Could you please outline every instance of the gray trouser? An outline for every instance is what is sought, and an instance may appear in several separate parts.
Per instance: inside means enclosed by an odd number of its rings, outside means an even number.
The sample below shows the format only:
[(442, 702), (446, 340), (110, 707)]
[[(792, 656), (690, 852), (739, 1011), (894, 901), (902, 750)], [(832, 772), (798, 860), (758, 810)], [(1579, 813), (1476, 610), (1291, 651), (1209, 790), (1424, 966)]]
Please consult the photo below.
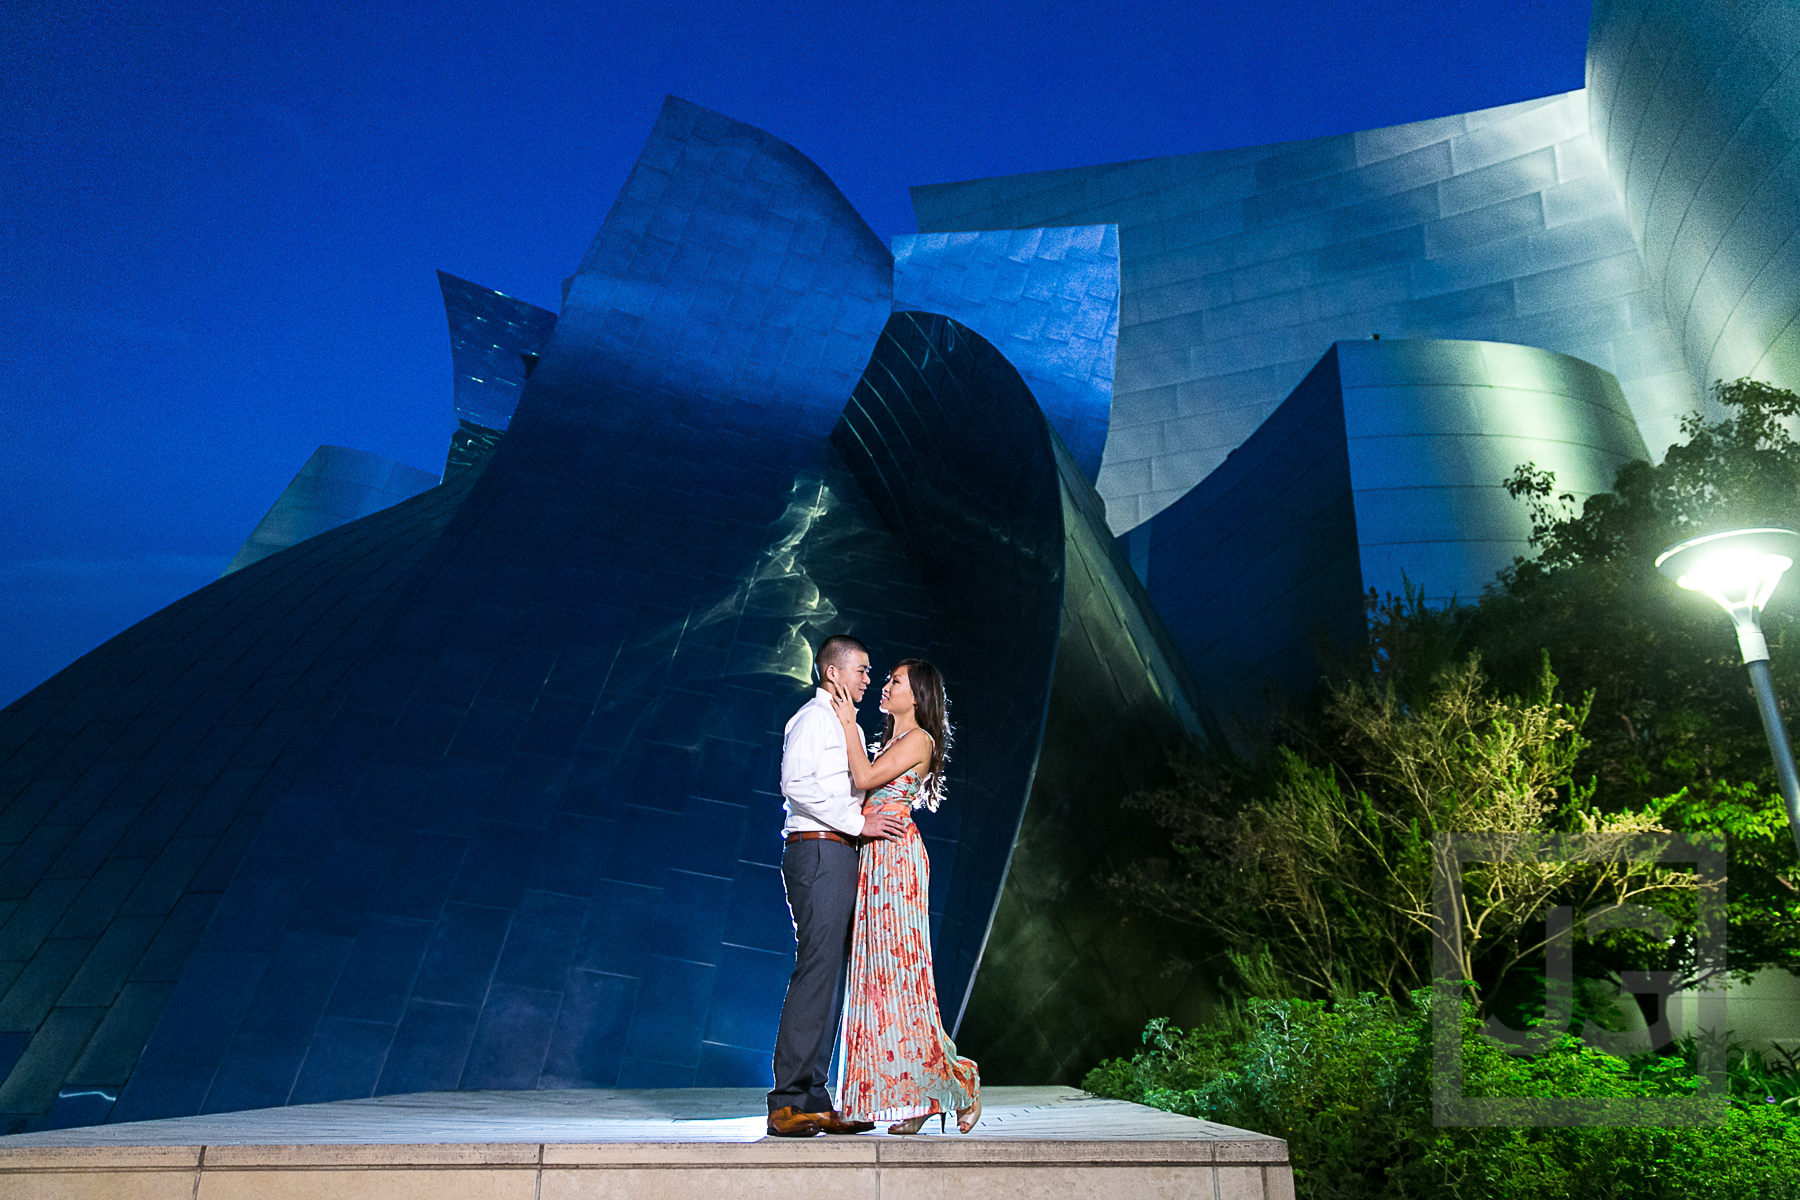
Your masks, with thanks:
[(834, 1108), (826, 1087), (841, 1014), (858, 879), (858, 851), (844, 843), (819, 839), (790, 843), (783, 856), (782, 873), (797, 940), (796, 961), (783, 1005), (773, 1058), (774, 1089), (768, 1095), (769, 1111), (791, 1106), (805, 1112), (824, 1112)]

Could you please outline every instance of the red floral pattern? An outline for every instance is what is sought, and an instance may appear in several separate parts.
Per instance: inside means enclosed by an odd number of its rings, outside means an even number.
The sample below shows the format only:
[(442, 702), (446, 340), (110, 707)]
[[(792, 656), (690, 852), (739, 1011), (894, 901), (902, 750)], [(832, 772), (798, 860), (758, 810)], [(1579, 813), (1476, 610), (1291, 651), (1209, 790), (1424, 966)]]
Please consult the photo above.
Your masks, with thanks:
[(916, 767), (866, 797), (863, 813), (886, 812), (907, 817), (901, 837), (864, 844), (860, 852), (858, 900), (847, 990), (844, 1081), (840, 1090), (840, 1107), (847, 1120), (900, 1121), (920, 1114), (968, 1108), (980, 1091), (976, 1062), (957, 1056), (956, 1047), (942, 1027), (933, 978), (928, 913), (928, 861), (923, 841), (910, 817), (921, 788), (922, 774)]

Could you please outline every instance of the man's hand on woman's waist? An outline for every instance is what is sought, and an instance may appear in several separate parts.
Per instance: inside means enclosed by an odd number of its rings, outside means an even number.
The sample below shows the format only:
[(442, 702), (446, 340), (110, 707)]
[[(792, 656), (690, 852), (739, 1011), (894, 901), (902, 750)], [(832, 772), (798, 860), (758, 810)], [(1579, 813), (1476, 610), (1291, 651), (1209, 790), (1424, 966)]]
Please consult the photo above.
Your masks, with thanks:
[(901, 814), (889, 812), (875, 811), (864, 816), (861, 836), (866, 839), (885, 840), (900, 836), (906, 824), (906, 818)]

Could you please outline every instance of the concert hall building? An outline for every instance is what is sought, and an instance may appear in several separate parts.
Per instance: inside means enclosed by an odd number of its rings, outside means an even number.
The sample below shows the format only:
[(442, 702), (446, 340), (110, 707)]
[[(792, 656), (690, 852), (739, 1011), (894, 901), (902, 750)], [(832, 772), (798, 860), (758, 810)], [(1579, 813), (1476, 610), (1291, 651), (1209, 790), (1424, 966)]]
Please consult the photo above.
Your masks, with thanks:
[(458, 424), (440, 477), (344, 447), (322, 447), (255, 526), (225, 576), (121, 633), (0, 712), (0, 1132), (438, 1090), (764, 1085), (793, 943), (780, 880), (780, 729), (811, 688), (812, 647), (829, 632), (855, 632), (882, 662), (919, 654), (944, 669), (959, 730), (943, 812), (925, 815), (938, 993), (959, 1045), (994, 1083), (1074, 1083), (1099, 1057), (1131, 1049), (1146, 1017), (1202, 1012), (1206, 981), (1169, 965), (1174, 947), (1103, 900), (1097, 876), (1156, 836), (1117, 802), (1162, 778), (1168, 752), (1253, 709), (1264, 688), (1307, 689), (1317, 635), (1355, 636), (1368, 587), (1471, 597), (1527, 547), (1528, 517), (1500, 482), (1527, 460), (1579, 495), (1606, 489), (1622, 462), (1660, 454), (1715, 379), (1748, 376), (1800, 388), (1800, 37), (1784, 4), (1597, 2), (1584, 90), (1435, 120), (1300, 142), (915, 188), (919, 232), (884, 243), (804, 154), (759, 130), (672, 98), (554, 313), (444, 275)]

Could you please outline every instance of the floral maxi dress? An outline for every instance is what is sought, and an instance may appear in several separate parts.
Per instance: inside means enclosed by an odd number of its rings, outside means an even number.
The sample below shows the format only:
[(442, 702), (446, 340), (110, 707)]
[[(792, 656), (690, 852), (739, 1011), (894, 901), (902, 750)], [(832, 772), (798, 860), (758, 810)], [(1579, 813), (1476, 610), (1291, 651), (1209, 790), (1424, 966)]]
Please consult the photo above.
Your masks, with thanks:
[(900, 1121), (925, 1113), (950, 1112), (971, 1106), (980, 1089), (976, 1062), (957, 1056), (955, 1045), (942, 1027), (933, 978), (928, 911), (928, 861), (922, 839), (910, 817), (922, 785), (923, 771), (915, 768), (867, 795), (862, 812), (887, 812), (908, 817), (900, 837), (866, 843), (860, 852), (858, 897), (847, 985), (844, 1076), (839, 1106), (847, 1120)]

